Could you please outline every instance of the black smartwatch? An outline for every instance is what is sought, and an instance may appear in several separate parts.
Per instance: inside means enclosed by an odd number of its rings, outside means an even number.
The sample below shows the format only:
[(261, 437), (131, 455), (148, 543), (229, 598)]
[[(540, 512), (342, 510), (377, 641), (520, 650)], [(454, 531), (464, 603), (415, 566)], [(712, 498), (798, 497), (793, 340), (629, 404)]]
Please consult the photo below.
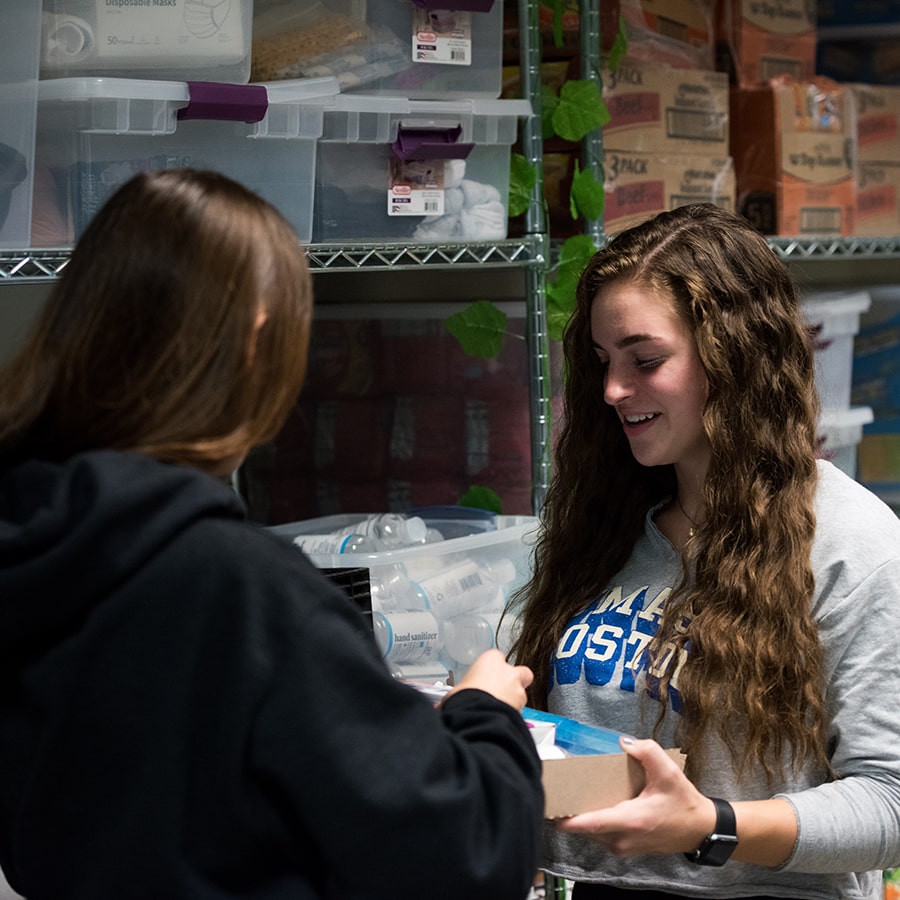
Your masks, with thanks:
[(736, 819), (733, 807), (726, 801), (716, 798), (710, 798), (716, 807), (716, 821), (714, 831), (705, 838), (697, 850), (684, 854), (688, 860), (698, 865), (715, 866), (723, 866), (729, 859), (738, 843), (738, 839), (736, 831)]

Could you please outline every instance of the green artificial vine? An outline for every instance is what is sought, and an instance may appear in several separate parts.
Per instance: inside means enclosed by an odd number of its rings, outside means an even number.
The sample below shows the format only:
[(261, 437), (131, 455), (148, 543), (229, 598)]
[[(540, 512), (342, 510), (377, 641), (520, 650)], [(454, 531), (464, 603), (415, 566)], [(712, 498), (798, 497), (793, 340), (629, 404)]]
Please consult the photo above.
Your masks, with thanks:
[[(547, 85), (542, 85), (542, 134), (544, 139), (558, 137), (571, 142), (580, 142), (594, 129), (601, 128), (609, 122), (610, 114), (598, 85), (598, 80), (567, 80), (557, 93)], [(575, 306), (575, 291), (581, 274), (597, 248), (591, 236), (582, 234), (568, 238), (561, 246), (555, 262), (551, 261), (544, 272), (548, 335), (551, 340), (560, 340)], [(467, 355), (482, 358), (495, 358), (501, 351), (506, 337), (524, 340), (524, 336), (511, 333), (508, 328), (508, 317), (490, 301), (481, 299), (445, 319), (445, 326)], [(604, 185), (590, 169), (582, 169), (576, 160), (569, 200), (569, 210), (573, 219), (599, 220), (603, 215), (605, 199)], [(521, 153), (511, 155), (508, 215), (514, 217), (524, 214), (529, 207), (537, 177), (536, 169)], [(488, 488), (473, 486), (460, 500), (460, 504), (501, 512), (499, 496)], [(620, 18), (618, 32), (605, 62), (615, 72), (628, 47), (625, 21)], [(568, 0), (541, 0), (553, 9), (553, 36), (556, 47), (562, 46), (562, 16)]]
[[(557, 93), (547, 85), (542, 85), (542, 134), (545, 139), (556, 136), (571, 142), (580, 142), (592, 131), (608, 123), (610, 115), (596, 80), (567, 80)], [(551, 340), (559, 340), (574, 307), (576, 286), (581, 273), (597, 248), (589, 235), (575, 235), (562, 244), (555, 263), (551, 261), (545, 274), (545, 289), (547, 300), (548, 333)], [(494, 358), (501, 352), (505, 336), (520, 337), (509, 333), (507, 316), (488, 300), (479, 300), (445, 320), (445, 326), (458, 342), (466, 354), (482, 358)], [(605, 198), (604, 185), (590, 169), (582, 169), (577, 161), (568, 200), (572, 219), (598, 220), (603, 216)], [(537, 174), (535, 168), (522, 154), (513, 153), (511, 158), (508, 215), (514, 217), (524, 214), (530, 205)], [(620, 18), (618, 31), (606, 61), (610, 69), (616, 70), (627, 49), (627, 33), (624, 20)], [(544, 1), (553, 9), (553, 35), (556, 46), (562, 46), (562, 15), (567, 7), (567, 0)]]

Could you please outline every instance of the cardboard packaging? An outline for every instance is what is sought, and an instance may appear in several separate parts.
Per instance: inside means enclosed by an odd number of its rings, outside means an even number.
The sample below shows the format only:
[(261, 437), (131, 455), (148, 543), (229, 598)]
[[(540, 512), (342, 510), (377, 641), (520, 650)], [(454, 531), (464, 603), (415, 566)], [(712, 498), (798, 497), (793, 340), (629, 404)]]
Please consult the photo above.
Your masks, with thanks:
[(714, 69), (714, 16), (712, 0), (613, 0), (601, 4), (601, 36), (604, 51), (608, 51), (617, 32), (620, 18), (625, 22), (628, 35), (628, 57), (656, 64), (672, 65), (681, 68)]
[(857, 132), (857, 158), (859, 162), (877, 162), (900, 165), (900, 87), (862, 84), (857, 83), (847, 86), (853, 95), (856, 109)]
[(856, 208), (855, 215), (855, 234), (859, 236), (892, 236), (900, 234), (900, 161), (895, 164), (872, 162), (859, 162), (857, 169)]
[[(542, 766), (542, 780), (545, 793), (545, 818), (549, 819), (565, 817), (610, 806), (638, 795), (646, 783), (643, 769), (640, 764), (624, 753), (583, 756), (572, 756), (561, 759), (544, 759)], [(686, 758), (678, 749), (673, 749), (665, 751), (683, 770)]]
[(729, 72), (733, 83), (743, 87), (750, 87), (764, 83), (775, 77), (788, 74), (799, 81), (814, 77), (816, 60), (816, 6), (803, 0), (786, 0), (776, 3), (769, 0), (721, 0), (716, 9), (716, 40), (718, 67)]
[(854, 165), (856, 130), (853, 96), (846, 87), (830, 80), (819, 78), (806, 82), (775, 78), (768, 86), (732, 89), (730, 110), (731, 148), (735, 166), (738, 210), (763, 234), (848, 236), (855, 233), (856, 190)]
[(727, 156), (729, 143), (729, 101), (727, 76), (721, 72), (681, 69), (624, 60), (615, 72), (605, 69), (602, 74), (604, 98), (612, 118), (603, 130), (604, 148), (608, 150), (679, 153), (697, 153)]
[(695, 202), (710, 202), (727, 209), (735, 209), (735, 181), (732, 160), (727, 156), (705, 156), (681, 154), (624, 152), (606, 150), (605, 155), (605, 186), (606, 196), (604, 218), (606, 230), (612, 234), (633, 226), (657, 213)]

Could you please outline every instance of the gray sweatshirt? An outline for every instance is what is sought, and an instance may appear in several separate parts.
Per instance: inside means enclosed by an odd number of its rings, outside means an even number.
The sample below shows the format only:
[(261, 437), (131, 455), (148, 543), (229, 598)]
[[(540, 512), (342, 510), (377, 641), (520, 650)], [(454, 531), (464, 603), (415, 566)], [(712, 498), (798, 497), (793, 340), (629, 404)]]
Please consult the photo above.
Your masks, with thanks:
[[(757, 895), (815, 900), (875, 900), (883, 897), (881, 870), (900, 864), (900, 519), (878, 498), (828, 462), (820, 461), (815, 510), (818, 523), (811, 557), (816, 580), (813, 608), (825, 656), (834, 768), (840, 777), (832, 783), (818, 783), (808, 770), (769, 787), (761, 770), (749, 773), (739, 784), (726, 748), (719, 739), (709, 738), (706, 767), (697, 784), (702, 793), (735, 801), (782, 796), (793, 805), (800, 833), (791, 857), (777, 870), (734, 861), (721, 868), (698, 867), (678, 855), (652, 855), (618, 859), (580, 835), (562, 835), (547, 825), (545, 869), (566, 878), (700, 897), (730, 898)], [(552, 712), (640, 737), (650, 736), (658, 704), (640, 700), (645, 674), (640, 653), (658, 626), (661, 608), (680, 576), (680, 556), (653, 523), (652, 511), (630, 559), (595, 603), (571, 622), (553, 660), (549, 705)], [(669, 712), (661, 739), (663, 746), (674, 746), (675, 715)]]

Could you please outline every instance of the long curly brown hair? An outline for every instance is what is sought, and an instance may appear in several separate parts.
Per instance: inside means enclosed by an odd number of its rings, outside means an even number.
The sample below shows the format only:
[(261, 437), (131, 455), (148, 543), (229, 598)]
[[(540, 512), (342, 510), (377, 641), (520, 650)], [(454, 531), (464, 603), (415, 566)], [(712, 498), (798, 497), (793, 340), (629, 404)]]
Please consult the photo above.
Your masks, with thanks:
[(740, 217), (705, 203), (669, 211), (618, 235), (592, 258), (579, 283), (576, 308), (564, 336), (565, 381), (563, 422), (555, 450), (555, 471), (546, 497), (532, 580), (510, 602), (519, 619), (511, 656), (536, 672), (529, 703), (546, 709), (550, 659), (569, 621), (600, 595), (631, 554), (649, 509), (677, 492), (673, 467), (643, 467), (634, 460), (614, 409), (603, 401), (603, 370), (591, 341), (590, 309), (597, 292), (614, 281), (638, 283), (668, 295), (693, 333), (710, 388), (702, 422), (712, 452), (704, 489), (704, 522), (685, 547), (686, 571), (693, 570), (669, 596), (659, 629), (646, 651), (664, 671), (657, 729), (666, 713), (667, 688), (675, 673), (683, 707), (676, 734), (694, 772), (703, 763), (703, 735), (714, 730), (727, 743), (738, 769), (757, 762), (769, 776), (809, 760), (827, 769), (825, 690), (821, 649), (810, 606), (815, 584), (809, 556), (814, 534), (815, 446), (818, 409), (811, 344), (790, 274), (761, 236)]

